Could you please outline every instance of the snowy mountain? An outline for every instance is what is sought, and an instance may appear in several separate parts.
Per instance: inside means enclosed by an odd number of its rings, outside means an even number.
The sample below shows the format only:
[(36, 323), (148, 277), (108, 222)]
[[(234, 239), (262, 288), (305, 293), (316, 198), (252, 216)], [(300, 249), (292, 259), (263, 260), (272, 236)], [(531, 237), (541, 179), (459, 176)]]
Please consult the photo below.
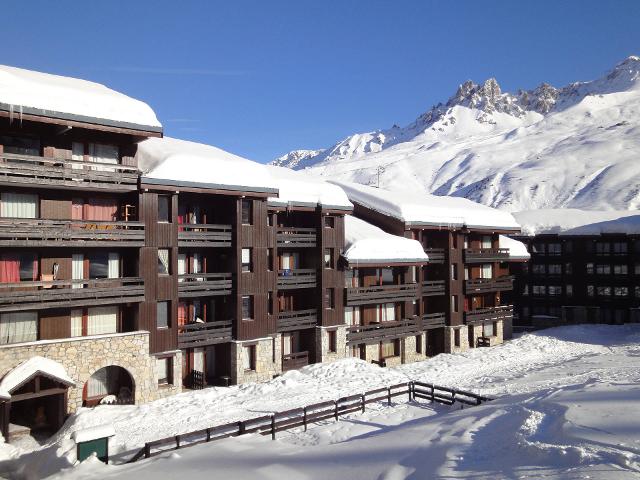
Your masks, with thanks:
[(439, 195), (461, 196), (491, 206), (513, 211), (542, 208), (635, 209), (640, 206), (640, 70), (640, 57), (632, 56), (619, 64), (603, 77), (589, 82), (576, 82), (559, 89), (545, 83), (532, 90), (521, 90), (514, 93), (502, 92), (496, 79), (489, 79), (480, 85), (467, 80), (446, 103), (436, 105), (408, 126), (353, 135), (325, 150), (297, 150), (277, 159), (272, 163), (336, 179), (372, 185), (378, 185), (390, 189), (415, 189)]

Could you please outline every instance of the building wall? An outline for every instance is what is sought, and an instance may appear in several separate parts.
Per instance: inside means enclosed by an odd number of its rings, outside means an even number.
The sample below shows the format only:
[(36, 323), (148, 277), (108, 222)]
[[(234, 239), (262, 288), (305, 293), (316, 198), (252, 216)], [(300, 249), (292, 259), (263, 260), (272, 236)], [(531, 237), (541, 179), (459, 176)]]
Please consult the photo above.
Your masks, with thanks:
[[(328, 363), (347, 357), (346, 331), (347, 327), (343, 325), (341, 326), (328, 328), (324, 327), (316, 327), (316, 342), (317, 362)], [(336, 331), (336, 340), (337, 352), (329, 352), (329, 330)]]
[[(279, 336), (264, 338), (245, 342), (235, 341), (231, 342), (231, 379), (232, 383), (237, 384), (267, 381), (282, 373), (282, 363), (281, 342)], [(245, 370), (243, 363), (243, 353), (242, 348), (246, 345), (255, 345), (256, 349), (255, 370)]]

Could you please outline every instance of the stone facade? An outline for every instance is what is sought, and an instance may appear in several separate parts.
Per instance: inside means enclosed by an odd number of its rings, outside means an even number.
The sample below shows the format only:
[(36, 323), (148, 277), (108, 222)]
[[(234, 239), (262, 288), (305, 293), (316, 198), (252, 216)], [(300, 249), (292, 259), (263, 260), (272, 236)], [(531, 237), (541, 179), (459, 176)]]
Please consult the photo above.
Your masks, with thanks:
[(181, 355), (178, 351), (174, 357), (174, 378), (177, 384), (158, 388), (154, 357), (149, 355), (149, 332), (133, 332), (122, 334), (40, 341), (21, 344), (0, 346), (0, 378), (22, 362), (34, 356), (41, 356), (56, 361), (64, 366), (69, 376), (75, 381), (76, 386), (68, 389), (68, 412), (75, 412), (83, 404), (82, 393), (86, 382), (99, 369), (109, 366), (118, 366), (126, 369), (133, 378), (135, 404), (143, 403), (176, 393), (181, 392)]
[[(412, 336), (402, 339), (401, 343), (402, 363), (411, 363), (421, 361), (427, 358), (425, 354), (426, 350), (426, 334), (422, 334), (418, 336)], [(420, 342), (420, 354), (417, 350), (417, 342)]]
[[(346, 338), (347, 327), (345, 325), (341, 326), (328, 328), (326, 327), (316, 327), (316, 361), (318, 362), (327, 363), (335, 361), (349, 356), (348, 348)], [(336, 331), (336, 351), (332, 353), (329, 349), (329, 331)]]
[[(482, 325), (468, 325), (470, 326), (452, 327), (445, 327), (445, 353), (457, 353), (466, 351), (477, 346), (478, 339), (483, 336), (483, 329)], [(489, 337), (489, 346), (495, 346), (503, 343), (504, 339), (504, 334), (503, 321), (497, 321), (494, 335)], [(460, 328), (460, 346), (456, 347), (454, 343), (454, 334), (453, 332), (455, 328)], [(472, 331), (472, 337), (473, 345), (469, 345), (469, 331)]]
[[(445, 353), (457, 353), (466, 351), (469, 349), (468, 332), (468, 326), (461, 326), (459, 327), (444, 327), (445, 347)], [(459, 330), (459, 344), (457, 347), (455, 344), (455, 336), (454, 332), (456, 329)]]
[[(282, 357), (280, 335), (261, 339), (242, 342), (235, 341), (231, 343), (231, 379), (233, 384), (267, 381), (282, 373)], [(243, 361), (243, 347), (255, 346), (255, 369), (251, 370), (246, 368)]]

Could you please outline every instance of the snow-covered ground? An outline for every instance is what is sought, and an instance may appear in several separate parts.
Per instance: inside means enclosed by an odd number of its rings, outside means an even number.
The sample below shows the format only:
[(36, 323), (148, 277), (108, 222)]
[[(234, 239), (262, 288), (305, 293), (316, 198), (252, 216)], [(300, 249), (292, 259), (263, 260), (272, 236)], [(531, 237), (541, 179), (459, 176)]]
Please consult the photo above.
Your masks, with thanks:
[[(26, 452), (0, 464), (0, 474), (15, 478), (35, 478), (67, 468), (56, 476), (63, 479), (96, 478), (266, 478), (324, 479), (328, 478), (379, 479), (430, 478), (639, 478), (640, 466), (640, 325), (614, 326), (593, 325), (557, 328), (523, 336), (498, 347), (473, 350), (464, 354), (440, 355), (427, 361), (386, 369), (352, 359), (290, 372), (270, 382), (186, 393), (143, 406), (86, 408), (70, 419), (54, 441), (39, 451)], [(308, 432), (296, 431), (279, 434), (278, 441), (253, 435), (206, 444), (129, 465), (103, 465), (91, 460), (70, 469), (74, 444), (68, 439), (74, 430), (111, 422), (117, 432), (111, 444), (115, 453), (139, 448), (144, 442), (174, 434), (356, 393), (410, 378), (464, 388), (497, 397), (492, 403), (462, 410), (457, 407), (432, 406), (427, 402), (409, 405), (402, 397), (392, 406), (372, 405), (365, 414), (356, 414), (310, 428)]]

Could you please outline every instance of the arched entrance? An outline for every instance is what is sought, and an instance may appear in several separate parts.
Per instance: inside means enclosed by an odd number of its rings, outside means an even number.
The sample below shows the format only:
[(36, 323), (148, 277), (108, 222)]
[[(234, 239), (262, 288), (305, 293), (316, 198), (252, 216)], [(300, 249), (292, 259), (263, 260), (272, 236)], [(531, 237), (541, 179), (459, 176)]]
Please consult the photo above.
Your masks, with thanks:
[(102, 368), (93, 373), (83, 388), (83, 406), (91, 407), (101, 403), (108, 404), (133, 404), (135, 397), (135, 384), (132, 375), (125, 369), (119, 366), (111, 365)]

